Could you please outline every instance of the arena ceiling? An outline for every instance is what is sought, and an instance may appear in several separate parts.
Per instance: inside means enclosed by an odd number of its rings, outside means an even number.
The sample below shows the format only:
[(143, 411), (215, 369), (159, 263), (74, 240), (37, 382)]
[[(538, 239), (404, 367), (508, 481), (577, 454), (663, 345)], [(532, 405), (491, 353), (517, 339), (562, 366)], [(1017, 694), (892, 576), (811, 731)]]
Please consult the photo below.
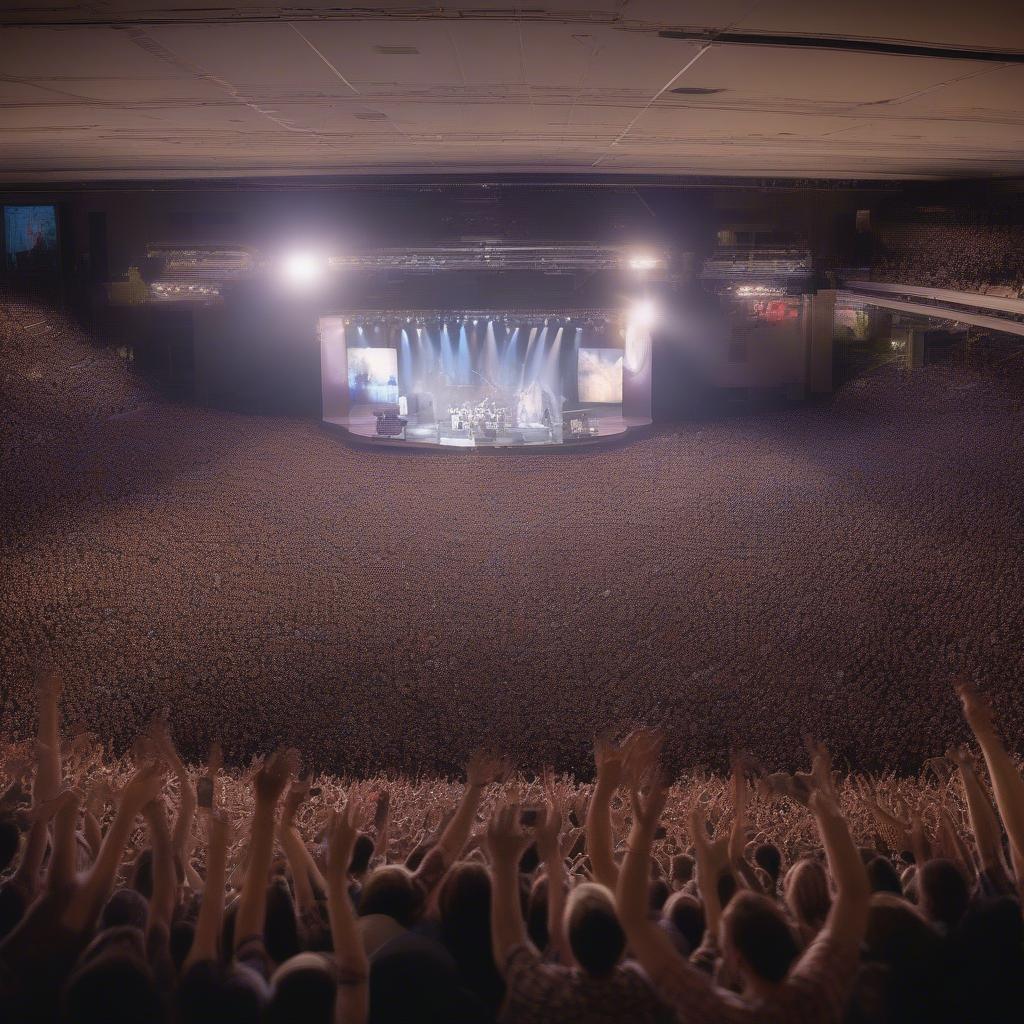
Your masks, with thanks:
[(518, 6), (510, 0), (474, 0), (470, 3), (386, 2), (372, 6), (323, 3), (226, 5), (220, 0), (8, 0), (0, 6), (0, 179), (10, 182), (300, 174), (568, 172), (573, 174), (738, 175), (845, 178), (1010, 176), (1024, 174), (1024, 18), (1005, 0), (861, 0), (851, 4), (801, 0), (533, 0)]

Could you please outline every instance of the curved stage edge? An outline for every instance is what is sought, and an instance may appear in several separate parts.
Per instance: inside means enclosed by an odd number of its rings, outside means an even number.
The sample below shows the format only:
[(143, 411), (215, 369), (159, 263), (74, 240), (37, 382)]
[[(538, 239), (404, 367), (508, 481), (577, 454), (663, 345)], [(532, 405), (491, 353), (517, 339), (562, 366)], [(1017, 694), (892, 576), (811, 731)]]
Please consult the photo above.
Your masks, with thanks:
[(530, 454), (570, 453), (622, 447), (651, 434), (654, 428), (653, 420), (636, 418), (617, 418), (614, 427), (598, 435), (567, 442), (516, 444), (485, 444), (466, 446), (457, 446), (382, 436), (370, 433), (363, 424), (350, 424), (340, 418), (320, 420), (321, 425), (327, 433), (339, 438), (350, 448), (363, 451), (428, 453), (446, 456), (471, 454), (506, 455), (513, 457)]

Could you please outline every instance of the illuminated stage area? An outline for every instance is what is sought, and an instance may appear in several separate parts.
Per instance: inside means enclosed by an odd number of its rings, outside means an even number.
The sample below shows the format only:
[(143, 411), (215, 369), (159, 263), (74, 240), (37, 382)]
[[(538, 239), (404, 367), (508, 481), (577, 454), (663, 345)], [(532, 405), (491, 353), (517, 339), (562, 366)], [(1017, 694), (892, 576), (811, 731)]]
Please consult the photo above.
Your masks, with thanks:
[(320, 325), (323, 421), (377, 444), (442, 446), (452, 448), (489, 448), (580, 444), (618, 435), (651, 423), (651, 310), (642, 303), (626, 314), (606, 310), (513, 312), (504, 310), (418, 311), (363, 311), (321, 316)]

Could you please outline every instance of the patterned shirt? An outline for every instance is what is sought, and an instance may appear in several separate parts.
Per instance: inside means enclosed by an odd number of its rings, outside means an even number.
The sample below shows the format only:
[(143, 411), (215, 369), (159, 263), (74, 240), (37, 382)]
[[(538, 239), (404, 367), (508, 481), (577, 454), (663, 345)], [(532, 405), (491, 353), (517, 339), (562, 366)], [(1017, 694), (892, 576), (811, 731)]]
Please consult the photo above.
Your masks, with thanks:
[(677, 1011), (686, 1024), (831, 1024), (843, 1021), (859, 960), (859, 952), (856, 946), (838, 941), (824, 930), (811, 944), (786, 977), (768, 997), (752, 1002), (716, 985), (708, 975), (682, 962), (660, 971), (652, 980), (656, 989)]
[(517, 946), (509, 954), (506, 964), (507, 998), (499, 1020), (506, 1024), (666, 1024), (676, 1020), (675, 1013), (661, 1001), (638, 966), (629, 962), (619, 965), (607, 978), (596, 979), (579, 970), (542, 961), (535, 951), (525, 946)]

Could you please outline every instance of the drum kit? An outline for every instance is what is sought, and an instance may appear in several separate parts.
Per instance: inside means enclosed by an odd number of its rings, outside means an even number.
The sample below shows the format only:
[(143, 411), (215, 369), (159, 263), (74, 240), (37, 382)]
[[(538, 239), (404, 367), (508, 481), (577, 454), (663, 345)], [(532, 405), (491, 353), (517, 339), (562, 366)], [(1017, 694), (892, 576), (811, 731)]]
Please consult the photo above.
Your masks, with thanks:
[(451, 423), (451, 429), (457, 431), (467, 431), (472, 435), (493, 435), (502, 432), (509, 426), (513, 425), (511, 416), (507, 407), (490, 397), (485, 397), (478, 401), (449, 406), (449, 412)]

